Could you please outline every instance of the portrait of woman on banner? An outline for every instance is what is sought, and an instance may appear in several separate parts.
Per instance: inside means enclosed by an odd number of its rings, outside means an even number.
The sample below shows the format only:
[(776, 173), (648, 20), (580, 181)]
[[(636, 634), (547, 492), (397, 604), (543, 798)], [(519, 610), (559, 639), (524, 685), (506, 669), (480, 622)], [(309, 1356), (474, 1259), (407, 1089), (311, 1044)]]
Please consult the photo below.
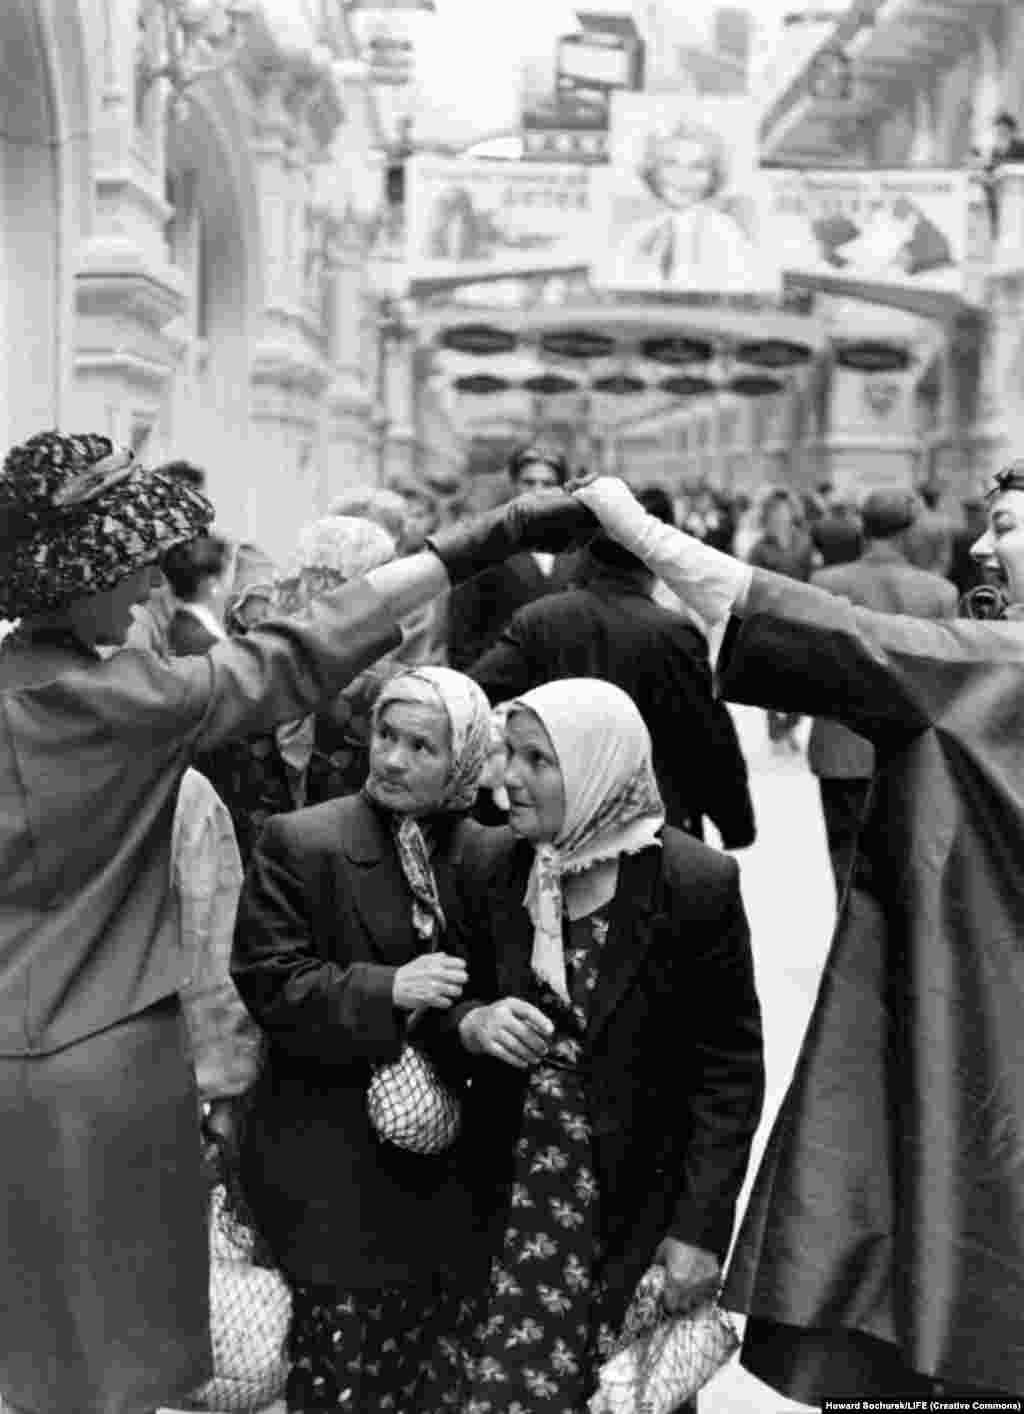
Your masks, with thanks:
[(709, 127), (684, 119), (668, 132), (651, 132), (646, 139), (636, 173), (659, 208), (653, 214), (626, 227), (615, 249), (613, 283), (686, 292), (695, 290), (737, 292), (771, 290), (779, 277), (758, 244), (755, 202), (751, 195), (739, 193), (731, 187), (731, 155), (726, 138)]

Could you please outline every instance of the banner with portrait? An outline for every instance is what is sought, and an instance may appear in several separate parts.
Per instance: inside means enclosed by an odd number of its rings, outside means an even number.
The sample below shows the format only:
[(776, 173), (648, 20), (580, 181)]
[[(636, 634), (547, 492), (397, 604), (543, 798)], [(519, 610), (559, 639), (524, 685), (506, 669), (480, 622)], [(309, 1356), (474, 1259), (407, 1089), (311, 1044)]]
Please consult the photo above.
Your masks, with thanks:
[(592, 274), (596, 285), (626, 292), (676, 294), (773, 295), (780, 289), (780, 269), (771, 243), (765, 236), (765, 187), (757, 165), (757, 108), (748, 98), (617, 93), (612, 94), (609, 167), (595, 173), (595, 233)]
[(563, 271), (587, 266), (593, 226), (590, 177), (592, 169), (583, 164), (497, 161), (424, 156), (410, 160), (407, 178), (407, 266), (411, 283), (460, 278), (471, 280)]
[(809, 287), (838, 293), (869, 294), (880, 287), (958, 294), (963, 288), (969, 225), (969, 173), (961, 171), (921, 170), (880, 171), (860, 170), (778, 170), (765, 174), (771, 190), (771, 224), (787, 277), (806, 279)]

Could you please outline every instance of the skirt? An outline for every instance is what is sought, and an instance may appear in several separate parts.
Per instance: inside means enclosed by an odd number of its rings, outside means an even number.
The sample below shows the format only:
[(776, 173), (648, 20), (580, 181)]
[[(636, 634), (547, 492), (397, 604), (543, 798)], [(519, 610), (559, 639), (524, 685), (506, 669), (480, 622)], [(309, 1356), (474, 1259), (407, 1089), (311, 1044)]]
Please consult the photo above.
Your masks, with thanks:
[(28, 1414), (143, 1414), (181, 1399), (211, 1376), (208, 1281), (207, 1188), (201, 1161), (198, 1101), (180, 1006), (176, 997), (48, 1056), (0, 1058), (0, 1123), (4, 1136), (2, 1237), (0, 1241), (0, 1392), (6, 1401)]

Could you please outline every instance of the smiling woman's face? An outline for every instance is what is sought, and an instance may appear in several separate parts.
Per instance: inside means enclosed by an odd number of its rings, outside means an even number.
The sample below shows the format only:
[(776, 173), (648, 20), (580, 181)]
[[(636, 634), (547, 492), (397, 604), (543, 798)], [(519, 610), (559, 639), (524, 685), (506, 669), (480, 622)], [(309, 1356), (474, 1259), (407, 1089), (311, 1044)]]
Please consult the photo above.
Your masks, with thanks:
[(509, 799), (509, 824), (516, 833), (535, 844), (551, 842), (558, 836), (564, 821), (566, 808), (563, 776), (554, 747), (547, 732), (538, 717), (528, 710), (517, 710), (509, 716), (505, 730), (506, 752), (505, 786)]
[(664, 146), (657, 165), (657, 185), (663, 200), (674, 207), (683, 209), (703, 199), (711, 193), (715, 184), (715, 169), (712, 154), (705, 143), (696, 138), (678, 138)]
[(1016, 604), (1024, 603), (1024, 491), (1008, 490), (995, 497), (989, 507), (987, 531), (972, 547), (971, 554), (988, 568), (993, 578), (1002, 582), (1011, 601)]

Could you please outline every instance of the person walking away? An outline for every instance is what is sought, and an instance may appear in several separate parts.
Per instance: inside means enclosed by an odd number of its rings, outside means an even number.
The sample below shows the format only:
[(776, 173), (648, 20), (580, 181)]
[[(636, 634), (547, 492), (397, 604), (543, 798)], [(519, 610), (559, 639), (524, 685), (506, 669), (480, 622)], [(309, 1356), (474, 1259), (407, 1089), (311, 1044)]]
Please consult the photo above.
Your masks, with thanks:
[[(814, 550), (810, 539), (798, 523), (796, 503), (786, 488), (776, 487), (769, 490), (760, 507), (760, 536), (748, 553), (749, 565), (767, 569), (800, 581), (808, 580), (814, 566)], [(801, 713), (769, 711), (765, 714), (769, 738), (776, 750), (797, 753), (800, 749), (795, 734), (801, 719)]]
[[(811, 583), (853, 603), (882, 613), (907, 614), (922, 618), (952, 618), (957, 612), (957, 590), (946, 580), (910, 565), (904, 549), (919, 508), (914, 495), (898, 490), (879, 490), (869, 493), (860, 510), (865, 547), (857, 561), (820, 570), (812, 575)], [(841, 894), (853, 862), (857, 834), (863, 821), (875, 767), (875, 750), (869, 741), (831, 718), (815, 717), (808, 744), (808, 763), (818, 782), (837, 896)]]
[(623, 689), (636, 704), (651, 736), (655, 769), (669, 825), (703, 839), (705, 817), (712, 819), (726, 849), (747, 847), (755, 838), (755, 822), (745, 762), (728, 708), (714, 694), (706, 639), (683, 614), (654, 602), (655, 579), (641, 561), (606, 536), (596, 536), (581, 554), (576, 587), (544, 597), (518, 611), (493, 648), (469, 671), (494, 704), (505, 702), (543, 684), (567, 678), (599, 678)]

